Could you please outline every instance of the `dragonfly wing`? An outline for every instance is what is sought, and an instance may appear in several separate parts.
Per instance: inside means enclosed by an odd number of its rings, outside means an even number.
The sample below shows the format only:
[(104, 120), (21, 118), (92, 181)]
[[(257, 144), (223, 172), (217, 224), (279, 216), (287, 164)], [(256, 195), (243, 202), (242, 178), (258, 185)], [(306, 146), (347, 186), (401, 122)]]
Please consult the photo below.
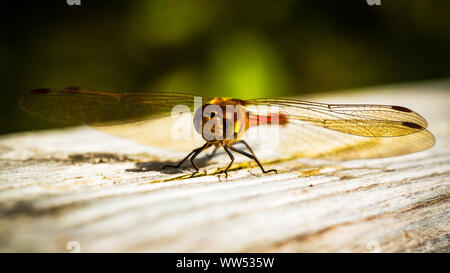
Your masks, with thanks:
[[(301, 126), (290, 124), (285, 127), (280, 129), (279, 137), (274, 148), (279, 152), (286, 156), (292, 156), (310, 158), (318, 158), (342, 160), (354, 159), (375, 158), (398, 156), (425, 150), (433, 146), (435, 142), (433, 135), (428, 130), (424, 129), (419, 132), (412, 134), (395, 137), (366, 137), (347, 134), (336, 131), (326, 129), (322, 127), (313, 126), (309, 125)], [(272, 133), (272, 136), (277, 135)]]
[(50, 120), (69, 123), (87, 124), (101, 131), (129, 139), (144, 144), (183, 151), (189, 151), (199, 146), (203, 143), (200, 136), (194, 131), (192, 123), (192, 112), (203, 104), (206, 100), (197, 95), (181, 93), (115, 93), (86, 90), (75, 88), (67, 88), (62, 90), (41, 89), (32, 91), (29, 95), (24, 96), (19, 103), (20, 107), (31, 113)]
[(428, 124), (424, 118), (417, 113), (407, 108), (399, 106), (362, 104), (327, 104), (311, 102), (293, 99), (257, 99), (249, 101), (254, 112), (267, 111), (279, 111), (287, 115), (291, 121), (296, 120), (348, 134), (371, 137), (385, 137), (406, 135), (418, 132), (426, 128)]
[(266, 126), (258, 128), (253, 128), (250, 130), (261, 130), (258, 134), (268, 139), (261, 141), (261, 138), (253, 138), (246, 136), (247, 140), (253, 145), (257, 145), (261, 147), (281, 153), (282, 157), (292, 157), (317, 158), (341, 160), (372, 158), (378, 158), (396, 156), (407, 154), (424, 150), (433, 146), (435, 142), (433, 135), (426, 129), (420, 131), (416, 133), (395, 137), (367, 137), (348, 134), (308, 124), (300, 125), (291, 123), (283, 127), (277, 128), (274, 126)]
[(31, 113), (50, 120), (69, 123), (78, 123), (97, 126), (122, 124), (141, 121), (170, 115), (173, 107), (179, 105), (187, 107), (192, 112), (194, 107), (197, 102), (200, 108), (203, 102), (200, 96), (196, 101), (196, 95), (180, 93), (115, 93), (69, 88), (68, 89), (58, 90), (43, 89), (35, 90), (21, 99), (18, 105), (23, 109)]
[(193, 116), (189, 113), (184, 114), (169, 116), (137, 122), (123, 124), (110, 126), (95, 126), (94, 128), (103, 132), (131, 140), (138, 143), (160, 148), (165, 148), (177, 151), (189, 152), (196, 148), (200, 147), (205, 142), (201, 136), (195, 131), (193, 124)]
[(360, 105), (326, 104), (287, 99), (258, 99), (249, 101), (248, 107), (252, 115), (267, 115), (267, 113), (282, 113), (288, 116), (288, 122), (284, 124), (263, 126), (257, 126), (248, 131), (247, 140), (255, 144), (259, 143), (263, 146), (269, 146), (285, 155), (312, 158), (341, 159), (351, 159), (374, 158), (397, 156), (421, 151), (433, 146), (435, 142), (433, 135), (426, 129), (427, 123), (423, 117), (413, 111), (403, 107), (384, 105)]

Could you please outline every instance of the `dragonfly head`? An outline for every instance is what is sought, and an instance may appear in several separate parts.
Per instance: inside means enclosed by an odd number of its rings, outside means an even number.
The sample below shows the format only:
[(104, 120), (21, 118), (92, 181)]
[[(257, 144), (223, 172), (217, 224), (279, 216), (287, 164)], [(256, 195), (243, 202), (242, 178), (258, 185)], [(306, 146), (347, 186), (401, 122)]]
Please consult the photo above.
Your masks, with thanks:
[(205, 104), (196, 110), (193, 121), (195, 129), (206, 141), (237, 140), (241, 139), (248, 128), (248, 117), (249, 115), (244, 106), (233, 104), (222, 105), (214, 104)]

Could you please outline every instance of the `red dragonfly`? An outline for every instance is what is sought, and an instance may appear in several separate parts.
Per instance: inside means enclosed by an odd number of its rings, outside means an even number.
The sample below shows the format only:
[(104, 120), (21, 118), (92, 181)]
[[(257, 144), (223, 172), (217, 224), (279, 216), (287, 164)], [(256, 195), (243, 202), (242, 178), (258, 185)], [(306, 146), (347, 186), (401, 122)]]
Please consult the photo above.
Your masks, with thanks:
[[(427, 129), (427, 121), (417, 113), (407, 108), (400, 106), (365, 104), (327, 104), (288, 98), (272, 98), (243, 100), (230, 98), (202, 98), (194, 94), (161, 92), (155, 93), (115, 93), (86, 90), (72, 87), (59, 90), (37, 89), (22, 98), (19, 103), (22, 109), (46, 119), (63, 122), (87, 124), (107, 132), (129, 138), (141, 143), (171, 147), (189, 147), (188, 143), (200, 145), (199, 140), (203, 142), (201, 146), (193, 150), (177, 164), (163, 166), (177, 168), (189, 158), (195, 171), (192, 176), (199, 171), (194, 160), (202, 151), (215, 146), (212, 156), (221, 146), (232, 160), (224, 170), (225, 176), (235, 160), (232, 151), (241, 154), (255, 161), (264, 173), (272, 172), (277, 173), (275, 169), (265, 170), (247, 141), (246, 136), (251, 129), (265, 127), (279, 130), (277, 149), (283, 153), (296, 156), (341, 159), (374, 158), (396, 156), (424, 150), (434, 145), (435, 139)], [(191, 115), (191, 121), (181, 123), (192, 125), (200, 137), (192, 139), (178, 136), (177, 130), (166, 130), (176, 106), (182, 105)], [(242, 144), (247, 148), (248, 152), (238, 148), (236, 144)], [(270, 138), (264, 141), (263, 145), (271, 143)]]

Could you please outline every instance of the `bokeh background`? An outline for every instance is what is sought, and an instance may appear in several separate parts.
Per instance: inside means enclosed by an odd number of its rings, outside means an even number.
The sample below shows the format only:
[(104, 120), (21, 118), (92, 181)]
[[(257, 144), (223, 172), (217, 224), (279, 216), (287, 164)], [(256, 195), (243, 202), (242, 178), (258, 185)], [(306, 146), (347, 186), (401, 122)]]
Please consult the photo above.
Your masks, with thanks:
[(241, 98), (279, 96), (289, 96), (390, 83), (446, 78), (450, 71), (450, 1), (416, 0), (381, 0), (381, 6), (369, 6), (366, 0), (340, 1), (312, 0), (243, 1), (215, 0), (132, 0), (128, 1), (116, 0), (103, 1), (81, 0), (81, 6), (69, 6), (65, 0), (45, 1), (11, 1), (1, 1), (0, 52), (1, 99), (0, 104), (0, 134), (62, 126), (27, 115), (17, 107), (17, 100), (30, 90), (43, 87), (56, 88), (79, 86), (95, 90), (119, 92), (184, 91), (209, 96), (232, 96)]

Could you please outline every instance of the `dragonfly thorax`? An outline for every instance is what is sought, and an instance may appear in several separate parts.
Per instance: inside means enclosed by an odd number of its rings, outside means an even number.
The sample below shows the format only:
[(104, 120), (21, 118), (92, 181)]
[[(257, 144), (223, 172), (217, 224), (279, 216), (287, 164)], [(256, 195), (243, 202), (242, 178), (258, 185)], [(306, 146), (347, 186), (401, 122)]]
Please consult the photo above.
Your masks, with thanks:
[(215, 104), (211, 103), (202, 105), (195, 113), (193, 121), (195, 129), (207, 142), (223, 141), (235, 141), (241, 139), (249, 126), (249, 115), (244, 106), (238, 104), (232, 100), (223, 101), (219, 104)]

